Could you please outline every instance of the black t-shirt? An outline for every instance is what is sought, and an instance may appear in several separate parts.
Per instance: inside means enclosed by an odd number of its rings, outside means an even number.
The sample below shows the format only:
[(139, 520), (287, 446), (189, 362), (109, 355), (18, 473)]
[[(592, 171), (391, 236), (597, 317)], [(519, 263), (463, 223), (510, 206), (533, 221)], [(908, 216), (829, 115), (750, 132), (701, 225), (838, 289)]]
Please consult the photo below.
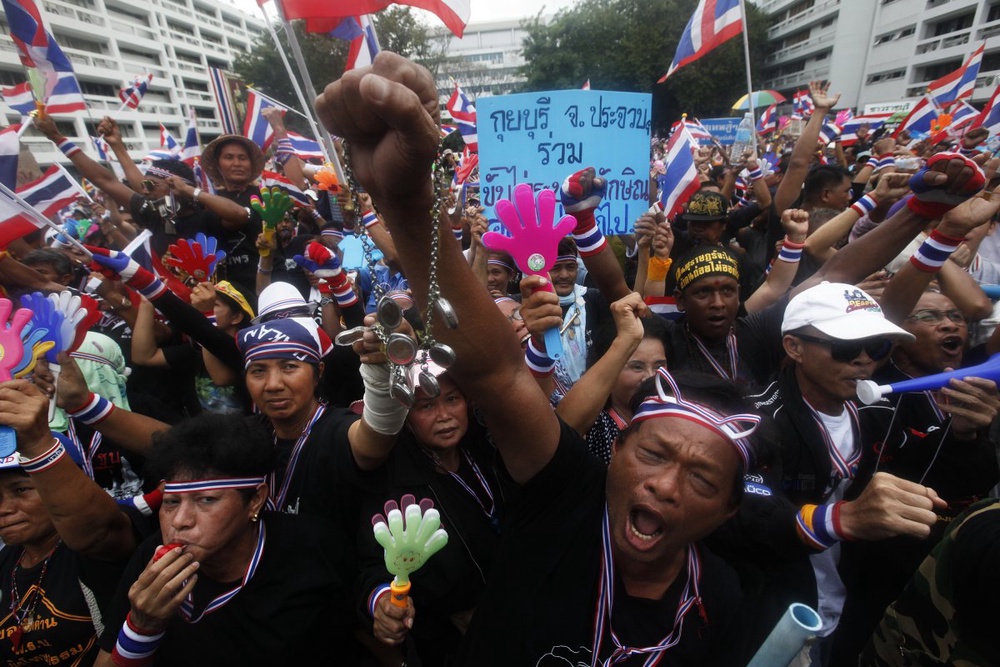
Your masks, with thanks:
[[(558, 449), (549, 464), (525, 485), (508, 508), (499, 550), (486, 588), (463, 646), (464, 658), (458, 664), (469, 665), (525, 666), (590, 665), (601, 565), (601, 527), (605, 504), (606, 467), (588, 452), (582, 438), (563, 422)], [(665, 653), (660, 665), (731, 665), (725, 653), (733, 642), (741, 591), (735, 572), (699, 544), (702, 566), (700, 589), (707, 624), (695, 608), (686, 615), (679, 642)], [(627, 645), (638, 647), (655, 645), (671, 632), (685, 578), (683, 572), (661, 601), (630, 599), (617, 584), (612, 623), (619, 638)], [(609, 635), (606, 630), (601, 659), (609, 658)], [(636, 656), (620, 665), (641, 665), (646, 656)]]
[[(98, 652), (96, 629), (78, 579), (78, 556), (61, 543), (52, 554), (42, 578), (42, 562), (29, 569), (14, 568), (23, 551), (21, 547), (9, 546), (0, 551), (0, 591), (3, 597), (3, 615), (0, 621), (0, 664), (11, 666), (32, 665), (92, 665)], [(18, 623), (10, 604), (14, 596), (12, 590), (12, 571), (22, 609), (15, 614), (19, 617), (30, 611), (36, 619), (22, 635), (18, 652), (14, 653), (12, 637)], [(39, 586), (42, 596), (35, 600)]]
[[(260, 523), (266, 531), (264, 549), (259, 565), (250, 581), (224, 605), (205, 615), (197, 623), (188, 623), (178, 613), (171, 622), (155, 654), (154, 665), (263, 665), (311, 664), (318, 655), (336, 664), (357, 664), (343, 647), (351, 644), (344, 615), (345, 583), (340, 564), (330, 555), (335, 553), (328, 534), (311, 518), (264, 511)], [(163, 538), (157, 533), (142, 543), (124, 573), (100, 643), (103, 650), (112, 651), (129, 608), (128, 590), (145, 568)], [(201, 575), (194, 588), (194, 613), (196, 617), (214, 597), (230, 589), (238, 582), (215, 582)]]
[(207, 214), (204, 210), (188, 207), (183, 209), (183, 213), (172, 214), (165, 205), (164, 200), (152, 200), (137, 193), (133, 193), (129, 203), (129, 210), (134, 221), (143, 229), (148, 229), (152, 234), (150, 246), (159, 255), (163, 255), (171, 243), (175, 242), (182, 230), (195, 230), (189, 235), (192, 239), (195, 232), (199, 230), (204, 222)]
[(249, 219), (236, 230), (227, 229), (219, 216), (208, 210), (193, 223), (177, 221), (177, 230), (179, 237), (192, 238), (199, 231), (216, 238), (219, 249), (226, 251), (226, 258), (216, 267), (216, 276), (218, 280), (229, 280), (244, 286), (252, 286), (256, 284), (256, 269), (259, 257), (256, 247), (257, 236), (263, 231), (261, 217), (250, 208), (251, 197), (258, 192), (251, 187), (239, 192), (217, 190), (216, 195), (227, 198), (250, 211)]

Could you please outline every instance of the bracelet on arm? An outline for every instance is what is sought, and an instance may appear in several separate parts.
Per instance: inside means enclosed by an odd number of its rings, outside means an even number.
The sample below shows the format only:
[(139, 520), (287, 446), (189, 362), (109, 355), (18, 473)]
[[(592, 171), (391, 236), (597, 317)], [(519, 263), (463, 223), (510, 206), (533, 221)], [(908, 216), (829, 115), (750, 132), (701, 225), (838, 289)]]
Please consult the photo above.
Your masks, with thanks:
[(964, 238), (956, 238), (947, 236), (934, 229), (910, 259), (911, 264), (921, 271), (932, 273), (936, 273), (964, 240)]
[(53, 438), (54, 441), (51, 447), (40, 455), (33, 457), (26, 457), (18, 453), (18, 463), (25, 472), (32, 474), (41, 472), (56, 464), (56, 463), (67, 454), (64, 444), (57, 438)]
[(866, 194), (851, 205), (851, 209), (861, 217), (869, 214), (877, 207), (878, 203), (871, 194)]
[(100, 423), (109, 417), (116, 408), (108, 399), (90, 392), (89, 398), (79, 407), (71, 410), (67, 410), (69, 416), (86, 424), (92, 426)]
[(539, 350), (535, 345), (533, 338), (529, 338), (527, 346), (525, 350), (525, 361), (532, 374), (537, 377), (546, 377), (553, 374), (556, 362), (548, 356), (546, 351)]
[(56, 143), (57, 148), (67, 157), (71, 157), (82, 151), (78, 146), (65, 137)]
[(778, 255), (778, 259), (790, 263), (799, 263), (806, 243), (797, 243), (793, 242), (786, 236), (783, 241)]

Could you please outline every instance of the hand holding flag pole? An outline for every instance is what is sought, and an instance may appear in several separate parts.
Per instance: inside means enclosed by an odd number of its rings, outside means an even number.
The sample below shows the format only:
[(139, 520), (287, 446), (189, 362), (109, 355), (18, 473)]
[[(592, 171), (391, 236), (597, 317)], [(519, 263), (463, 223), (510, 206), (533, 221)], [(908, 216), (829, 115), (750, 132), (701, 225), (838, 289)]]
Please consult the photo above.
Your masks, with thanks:
[(64, 234), (61, 227), (44, 216), (37, 211), (27, 202), (15, 192), (2, 183), (0, 183), (0, 192), (25, 215), (33, 220), (34, 224), (40, 228), (46, 226), (63, 235), (68, 241), (72, 245), (89, 259), (92, 259), (92, 254), (82, 243), (68, 235)]

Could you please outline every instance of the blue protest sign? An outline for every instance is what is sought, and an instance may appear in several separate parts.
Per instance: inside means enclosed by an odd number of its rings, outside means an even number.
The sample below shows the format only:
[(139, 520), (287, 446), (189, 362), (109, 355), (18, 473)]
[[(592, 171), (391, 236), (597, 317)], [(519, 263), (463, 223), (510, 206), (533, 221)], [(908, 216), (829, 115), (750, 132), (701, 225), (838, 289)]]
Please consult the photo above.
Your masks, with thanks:
[(737, 129), (743, 117), (735, 117), (731, 118), (699, 119), (703, 126), (723, 145), (732, 145), (735, 139)]
[[(499, 199), (512, 199), (514, 185), (528, 182), (536, 191), (543, 188), (558, 190), (566, 176), (592, 165), (608, 183), (607, 195), (594, 214), (604, 235), (630, 234), (634, 220), (649, 207), (649, 165), (651, 113), (651, 95), (608, 91), (567, 90), (490, 97), (477, 100), (477, 129), (479, 141), (479, 164), (481, 201), (491, 222), (491, 231), (503, 231), (492, 209)], [(565, 212), (558, 205), (557, 218)]]

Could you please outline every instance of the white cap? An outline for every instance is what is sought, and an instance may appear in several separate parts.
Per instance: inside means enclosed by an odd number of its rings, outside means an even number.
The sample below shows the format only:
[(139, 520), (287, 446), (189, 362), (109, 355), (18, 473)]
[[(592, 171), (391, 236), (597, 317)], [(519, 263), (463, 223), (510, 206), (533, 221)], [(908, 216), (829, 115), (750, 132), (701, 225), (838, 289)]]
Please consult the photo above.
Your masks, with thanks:
[(309, 306), (296, 287), (287, 282), (277, 281), (267, 286), (260, 294), (258, 298), (258, 316), (255, 321), (262, 321), (275, 312), (302, 308), (307, 314), (310, 310)]
[(824, 282), (798, 294), (790, 300), (785, 310), (781, 330), (782, 335), (810, 325), (832, 338), (840, 340), (855, 340), (879, 336), (894, 337), (912, 341), (914, 336), (886, 319), (880, 307), (871, 296), (856, 286), (843, 283)]

